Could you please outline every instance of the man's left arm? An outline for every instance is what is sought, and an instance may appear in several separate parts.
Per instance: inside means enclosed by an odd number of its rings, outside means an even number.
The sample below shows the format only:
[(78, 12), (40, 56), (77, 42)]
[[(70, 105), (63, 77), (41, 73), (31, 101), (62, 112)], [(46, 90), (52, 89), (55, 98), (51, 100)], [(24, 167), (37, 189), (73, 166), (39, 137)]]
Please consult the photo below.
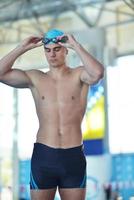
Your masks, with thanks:
[(88, 84), (92, 84), (96, 83), (101, 79), (103, 78), (104, 73), (104, 69), (103, 65), (90, 54), (89, 53), (82, 45), (78, 43), (72, 35), (67, 35), (68, 37), (68, 42), (67, 40), (68, 47), (72, 48), (77, 54), (80, 58), (83, 64), (83, 66), (81, 72), (80, 78), (82, 82), (84, 82)]

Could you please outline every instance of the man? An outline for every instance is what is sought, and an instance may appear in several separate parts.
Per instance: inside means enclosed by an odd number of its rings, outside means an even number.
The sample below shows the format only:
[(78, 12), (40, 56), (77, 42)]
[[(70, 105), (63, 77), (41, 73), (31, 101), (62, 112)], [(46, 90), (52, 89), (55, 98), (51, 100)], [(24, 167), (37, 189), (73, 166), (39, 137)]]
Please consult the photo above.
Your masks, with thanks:
[[(31, 181), (30, 179), (31, 197), (32, 200), (53, 200), (55, 195), (56, 189), (58, 187), (61, 199), (64, 200), (85, 200), (86, 182), (86, 161), (83, 152), (81, 125), (82, 120), (86, 107), (87, 95), (89, 86), (99, 81), (103, 76), (104, 69), (101, 63), (100, 63), (87, 52), (75, 39), (72, 35), (68, 34), (65, 35), (61, 30), (50, 30), (42, 37), (38, 37), (32, 36), (27, 38), (23, 41), (13, 50), (0, 61), (0, 81), (3, 83), (16, 88), (30, 88), (34, 99), (38, 118), (39, 118), (39, 129), (37, 135), (37, 139), (34, 148), (31, 163)], [(24, 71), (17, 69), (12, 69), (13, 64), (18, 57), (27, 51), (42, 45), (41, 41), (43, 41), (44, 47), (45, 55), (49, 64), (49, 71), (45, 73), (38, 70), (32, 70)], [(66, 65), (66, 58), (69, 48), (73, 49), (81, 59), (83, 65), (73, 69)]]

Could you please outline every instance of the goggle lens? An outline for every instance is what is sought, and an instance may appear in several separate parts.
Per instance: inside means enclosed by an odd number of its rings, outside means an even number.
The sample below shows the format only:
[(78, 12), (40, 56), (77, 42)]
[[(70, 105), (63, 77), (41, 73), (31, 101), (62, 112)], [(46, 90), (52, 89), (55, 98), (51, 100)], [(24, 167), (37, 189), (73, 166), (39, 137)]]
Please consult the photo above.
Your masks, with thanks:
[(67, 36), (63, 36), (62, 38), (50, 38), (52, 39), (47, 38), (43, 38), (42, 43), (43, 41), (44, 45), (46, 45), (50, 43), (51, 42), (56, 43), (60, 42), (63, 43), (67, 43), (65, 42), (69, 39), (68, 38)]

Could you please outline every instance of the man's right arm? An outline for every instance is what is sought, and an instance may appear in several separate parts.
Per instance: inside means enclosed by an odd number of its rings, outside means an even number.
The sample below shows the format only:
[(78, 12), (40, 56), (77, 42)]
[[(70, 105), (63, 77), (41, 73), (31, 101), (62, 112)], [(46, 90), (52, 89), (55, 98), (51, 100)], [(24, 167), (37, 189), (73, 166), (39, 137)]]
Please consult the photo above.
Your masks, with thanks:
[(14, 49), (4, 57), (0, 60), (0, 82), (1, 82), (10, 86), (20, 88), (26, 88), (33, 84), (32, 83), (32, 82), (29, 75), (28, 71), (24, 71), (17, 69), (12, 69), (12, 67), (14, 63), (19, 56), (23, 54), (27, 51), (34, 48), (38, 47), (42, 45), (42, 44), (38, 42), (40, 42), (42, 38), (40, 37), (31, 36), (22, 41), (20, 45)]

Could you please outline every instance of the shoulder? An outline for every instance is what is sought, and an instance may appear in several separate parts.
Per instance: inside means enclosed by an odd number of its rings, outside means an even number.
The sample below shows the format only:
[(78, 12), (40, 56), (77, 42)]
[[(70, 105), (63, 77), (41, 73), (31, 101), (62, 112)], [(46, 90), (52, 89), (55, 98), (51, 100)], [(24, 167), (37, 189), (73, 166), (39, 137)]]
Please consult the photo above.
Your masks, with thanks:
[(34, 84), (32, 85), (36, 85), (39, 81), (40, 83), (41, 79), (44, 79), (47, 75), (48, 74), (40, 70), (32, 69), (33, 70), (29, 70), (25, 71), (26, 74), (32, 82)]
[(72, 68), (70, 68), (70, 71), (71, 77), (79, 83), (81, 84), (82, 83), (80, 78), (83, 71), (83, 67), (79, 66), (78, 67)]
[(36, 77), (34, 78), (38, 77), (37, 78), (41, 76), (47, 75), (48, 74), (40, 70), (32, 69), (33, 70), (28, 70), (24, 72), (31, 78), (32, 78)]
[(74, 75), (75, 76), (79, 78), (80, 80), (80, 77), (83, 71), (83, 67), (81, 66), (79, 66), (75, 68), (72, 68), (72, 72)]
[(33, 70), (29, 70), (25, 71), (26, 74), (30, 76), (34, 75), (38, 75), (43, 72), (39, 71), (41, 70), (31, 69)]
[(84, 70), (83, 66), (79, 66), (73, 69), (74, 71), (74, 73), (78, 73), (81, 74)]
[(73, 73), (77, 74), (82, 72), (83, 71), (83, 67), (81, 66), (77, 66), (79, 67), (71, 68), (70, 67), (70, 71)]
[(78, 77), (81, 84), (86, 84), (89, 88), (90, 83), (91, 85), (90, 77), (86, 71), (83, 66), (80, 66), (76, 68), (76, 74), (78, 74)]

